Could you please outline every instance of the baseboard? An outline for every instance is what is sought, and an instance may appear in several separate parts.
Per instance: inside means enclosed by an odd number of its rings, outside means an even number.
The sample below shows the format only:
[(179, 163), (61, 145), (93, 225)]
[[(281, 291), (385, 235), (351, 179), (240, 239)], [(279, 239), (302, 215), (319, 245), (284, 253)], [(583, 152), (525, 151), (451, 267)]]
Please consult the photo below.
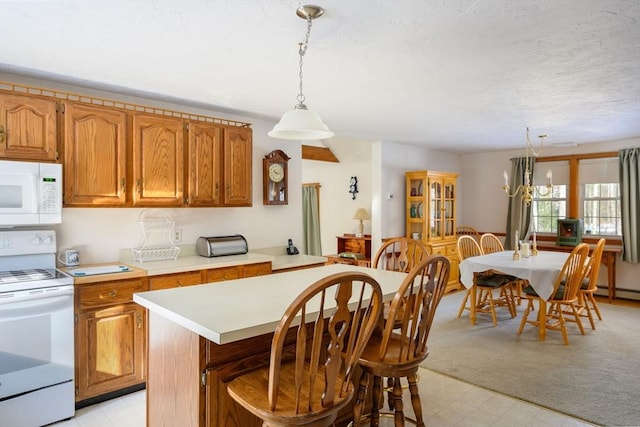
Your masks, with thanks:
[[(617, 298), (627, 299), (632, 300), (636, 300), (640, 301), (640, 291), (632, 290), (616, 289), (615, 296)], [(608, 292), (607, 288), (597, 288), (596, 295), (608, 297)]]

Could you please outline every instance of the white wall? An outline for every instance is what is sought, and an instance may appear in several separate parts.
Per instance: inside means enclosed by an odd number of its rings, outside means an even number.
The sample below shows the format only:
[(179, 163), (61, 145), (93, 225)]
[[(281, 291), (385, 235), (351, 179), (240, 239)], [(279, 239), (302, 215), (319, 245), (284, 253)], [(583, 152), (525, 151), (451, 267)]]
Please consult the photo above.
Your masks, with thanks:
[[(181, 104), (156, 101), (138, 97), (124, 96), (116, 93), (87, 89), (43, 80), (3, 74), (1, 80), (41, 87), (146, 105), (162, 107), (177, 111), (190, 112), (227, 119), (253, 123), (253, 206), (242, 208), (179, 208), (158, 210), (169, 214), (174, 218), (177, 228), (183, 229), (183, 244), (194, 244), (198, 237), (231, 234), (241, 234), (245, 236), (251, 249), (279, 246), (285, 247), (288, 237), (299, 243), (302, 238), (301, 195), (299, 190), (301, 183), (301, 144), (296, 141), (291, 142), (272, 139), (266, 135), (275, 123)], [(110, 262), (118, 260), (120, 250), (139, 246), (143, 242), (136, 223), (142, 208), (63, 208), (63, 223), (56, 227), (59, 248), (80, 248), (82, 263)], [(262, 200), (262, 158), (273, 149), (282, 149), (291, 159), (289, 163), (289, 204), (285, 206), (264, 206)]]
[[(357, 208), (365, 208), (372, 215), (372, 166), (371, 143), (366, 141), (334, 139), (325, 143), (338, 159), (339, 163), (309, 160), (302, 160), (302, 183), (309, 183), (317, 182), (321, 184), (320, 195), (320, 214), (322, 255), (336, 254), (337, 250), (336, 236), (359, 232), (359, 221), (352, 218)], [(358, 192), (354, 200), (349, 192), (350, 180), (351, 176), (356, 176), (358, 180)], [(364, 234), (371, 234), (371, 221), (364, 221)]]
[[(504, 233), (506, 229), (506, 224), (508, 200), (502, 189), (503, 179), (502, 175), (504, 170), (511, 171), (511, 158), (524, 156), (524, 142), (522, 150), (515, 150), (465, 155), (461, 156), (463, 184), (460, 195), (463, 202), (462, 221), (457, 224), (465, 224), (473, 226), (483, 232), (495, 232)], [(622, 140), (580, 145), (576, 147), (563, 148), (545, 147), (541, 156), (548, 156), (616, 151), (622, 149), (640, 146), (640, 137)], [(618, 289), (628, 289), (640, 291), (640, 264), (630, 264), (617, 259), (616, 284)], [(599, 285), (605, 286), (607, 282), (606, 278), (607, 268), (603, 267), (600, 272)]]

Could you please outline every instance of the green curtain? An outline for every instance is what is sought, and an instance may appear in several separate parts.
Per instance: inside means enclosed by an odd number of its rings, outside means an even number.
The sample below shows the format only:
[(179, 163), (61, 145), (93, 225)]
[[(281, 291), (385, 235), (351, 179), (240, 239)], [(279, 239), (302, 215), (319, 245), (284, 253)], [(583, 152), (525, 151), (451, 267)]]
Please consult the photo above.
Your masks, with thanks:
[(619, 151), (620, 189), (621, 210), (623, 249), (622, 260), (632, 263), (640, 263), (640, 157), (640, 147)]
[[(506, 228), (506, 237), (504, 246), (505, 250), (514, 249), (515, 230), (519, 231), (520, 240), (524, 240), (529, 231), (532, 214), (532, 207), (523, 203), (521, 190), (513, 197), (509, 197), (508, 214)], [(512, 167), (509, 184), (512, 192), (520, 185), (524, 185), (524, 173), (526, 169), (527, 157), (512, 158)], [(534, 164), (535, 160), (532, 156), (529, 160), (531, 176), (533, 176)]]
[(322, 256), (320, 228), (319, 205), (319, 194), (315, 185), (307, 185), (302, 187), (302, 201), (303, 223), (303, 235), (304, 239), (303, 254)]

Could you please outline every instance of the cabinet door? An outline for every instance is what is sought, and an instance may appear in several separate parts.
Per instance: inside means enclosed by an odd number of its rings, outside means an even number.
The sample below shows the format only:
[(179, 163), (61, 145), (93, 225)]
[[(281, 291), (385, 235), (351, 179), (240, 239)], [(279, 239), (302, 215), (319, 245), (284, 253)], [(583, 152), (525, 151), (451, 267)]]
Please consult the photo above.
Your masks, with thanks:
[(78, 314), (76, 328), (76, 400), (78, 401), (141, 383), (145, 381), (146, 315), (146, 310), (133, 302), (105, 309), (84, 311)]
[(230, 127), (226, 127), (224, 131), (223, 149), (224, 159), (224, 194), (223, 199), (224, 205), (231, 206), (252, 206), (252, 131), (250, 128)]
[(184, 161), (183, 136), (183, 120), (156, 116), (134, 115), (133, 122), (133, 166), (134, 184), (133, 199), (134, 205), (143, 206), (181, 206), (183, 202), (183, 165)]
[(222, 204), (221, 190), (222, 185), (221, 181), (222, 157), (222, 130), (220, 126), (193, 122), (189, 124), (188, 179), (188, 192), (187, 205), (192, 206), (217, 206)]
[(19, 160), (56, 161), (58, 157), (56, 126), (56, 100), (22, 95), (6, 94), (2, 93), (0, 97), (0, 158)]
[(149, 280), (150, 290), (157, 290), (201, 284), (201, 275), (200, 270), (196, 272), (193, 272), (163, 275), (151, 277)]
[(117, 206), (126, 204), (126, 116), (124, 112), (101, 107), (90, 106), (69, 102), (65, 104), (64, 121), (64, 202), (66, 206)]

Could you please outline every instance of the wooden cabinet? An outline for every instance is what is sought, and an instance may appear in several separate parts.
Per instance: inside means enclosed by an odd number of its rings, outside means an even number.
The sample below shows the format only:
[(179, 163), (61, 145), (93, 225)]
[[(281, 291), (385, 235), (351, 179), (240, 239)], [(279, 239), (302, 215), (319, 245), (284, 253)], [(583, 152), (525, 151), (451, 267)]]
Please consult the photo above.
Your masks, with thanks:
[(200, 270), (194, 272), (190, 272), (171, 274), (156, 276), (149, 277), (149, 284), (150, 290), (157, 290), (194, 285), (202, 283)]
[(33, 96), (4, 93), (0, 93), (0, 158), (16, 160), (52, 161), (58, 160), (57, 128), (56, 126), (57, 102), (54, 98), (49, 99)]
[(126, 131), (126, 115), (122, 111), (78, 103), (68, 102), (64, 104), (64, 206), (121, 206), (126, 204), (126, 150), (127, 146)]
[[(371, 235), (365, 235), (362, 237), (358, 237), (354, 234), (345, 234), (342, 236), (337, 236), (337, 255), (327, 255), (327, 264), (331, 264), (338, 263), (371, 267)], [(340, 254), (345, 254), (343, 253), (354, 255), (353, 257), (341, 257)]]
[(406, 237), (423, 241), (430, 249), (432, 254), (441, 254), (447, 257), (451, 264), (448, 291), (459, 289), (459, 276), (456, 240), (456, 214), (457, 174), (451, 173), (428, 171), (413, 171), (406, 173)]
[(224, 131), (223, 148), (223, 184), (224, 188), (223, 197), (223, 204), (226, 206), (252, 206), (252, 131), (250, 128), (236, 127), (225, 127)]
[(271, 262), (262, 262), (258, 263), (234, 266), (211, 269), (205, 271), (205, 283), (217, 282), (242, 278), (271, 274)]
[(184, 150), (183, 144), (184, 138), (184, 127), (182, 119), (138, 114), (134, 114), (133, 119), (133, 205), (154, 206), (181, 206), (183, 201), (184, 176), (183, 178)]
[(252, 133), (250, 128), (230, 127), (192, 121), (189, 125), (188, 184), (188, 192), (187, 205), (192, 206), (252, 206)]
[(146, 378), (145, 366), (146, 362), (146, 309), (133, 302), (133, 293), (147, 291), (147, 283), (145, 278), (137, 278), (79, 285), (76, 290), (75, 363), (76, 401), (80, 401), (100, 395), (143, 383)]
[(194, 122), (190, 122), (189, 126), (188, 141), (188, 190), (187, 205), (195, 207), (223, 205), (222, 197), (222, 128), (217, 125)]

